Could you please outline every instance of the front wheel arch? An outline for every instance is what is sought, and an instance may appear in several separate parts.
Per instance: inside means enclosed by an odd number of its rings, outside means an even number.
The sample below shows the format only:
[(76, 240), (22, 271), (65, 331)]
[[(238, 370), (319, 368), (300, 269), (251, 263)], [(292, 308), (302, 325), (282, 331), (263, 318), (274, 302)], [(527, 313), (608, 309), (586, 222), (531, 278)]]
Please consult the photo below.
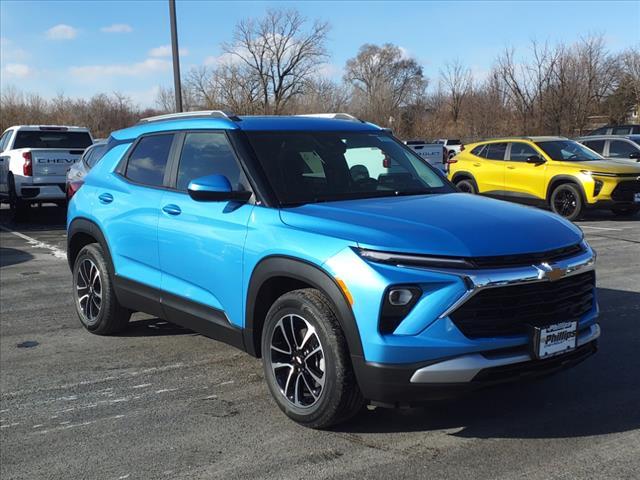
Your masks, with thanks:
[(363, 356), (363, 350), (359, 332), (352, 309), (335, 279), (319, 267), (309, 262), (295, 258), (281, 255), (274, 255), (262, 259), (254, 269), (248, 285), (245, 318), (245, 325), (243, 331), (245, 348), (248, 353), (257, 357), (261, 357), (261, 338), (265, 317), (272, 303), (266, 304), (261, 303), (261, 291), (264, 292), (263, 288), (271, 279), (277, 279), (288, 282), (291, 287), (284, 292), (298, 289), (302, 285), (306, 288), (314, 288), (323, 293), (331, 302), (348, 344), (350, 355)]

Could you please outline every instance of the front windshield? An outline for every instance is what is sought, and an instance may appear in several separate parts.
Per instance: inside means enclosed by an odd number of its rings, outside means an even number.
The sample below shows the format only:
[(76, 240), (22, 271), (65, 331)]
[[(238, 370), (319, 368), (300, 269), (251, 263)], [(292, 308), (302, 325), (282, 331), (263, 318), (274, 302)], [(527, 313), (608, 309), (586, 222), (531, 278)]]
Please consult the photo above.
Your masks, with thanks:
[(372, 133), (334, 132), (247, 132), (251, 144), (281, 204), (286, 205), (386, 196), (415, 195), (450, 192), (455, 191), (444, 178), (390, 135), (379, 132)]
[(597, 153), (577, 142), (569, 140), (554, 140), (552, 141), (546, 141), (536, 142), (536, 145), (542, 149), (551, 159), (561, 161), (585, 161), (602, 160), (603, 158)]

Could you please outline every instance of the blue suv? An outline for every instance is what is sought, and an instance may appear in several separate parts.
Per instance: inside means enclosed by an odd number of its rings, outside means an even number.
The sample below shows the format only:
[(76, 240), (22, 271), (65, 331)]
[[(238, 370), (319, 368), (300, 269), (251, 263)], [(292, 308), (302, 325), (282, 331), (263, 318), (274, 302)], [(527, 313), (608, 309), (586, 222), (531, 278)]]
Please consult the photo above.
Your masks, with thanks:
[(384, 129), (344, 114), (279, 117), (235, 116), (214, 110), (154, 117), (110, 135), (101, 161), (91, 170), (68, 206), (68, 260), (73, 272), (75, 306), (81, 322), (89, 331), (106, 336), (125, 328), (133, 311), (141, 311), (184, 326), (262, 358), (266, 382), (279, 407), (295, 422), (322, 429), (352, 417), (365, 403), (386, 406), (409, 405), (500, 382), (549, 373), (577, 363), (595, 352), (599, 331), (595, 293), (594, 253), (576, 226), (548, 212), (457, 192), (450, 182)]

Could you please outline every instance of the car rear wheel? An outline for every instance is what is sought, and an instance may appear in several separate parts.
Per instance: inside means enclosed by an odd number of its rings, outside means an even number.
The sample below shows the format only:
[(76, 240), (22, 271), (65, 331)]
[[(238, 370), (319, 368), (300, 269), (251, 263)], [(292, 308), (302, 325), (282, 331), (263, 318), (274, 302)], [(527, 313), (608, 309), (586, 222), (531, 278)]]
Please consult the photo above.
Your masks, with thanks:
[(464, 179), (456, 182), (455, 184), (460, 191), (464, 193), (476, 194), (477, 193), (477, 189), (474, 181), (469, 179), (468, 179)]
[(73, 276), (74, 297), (77, 314), (84, 327), (91, 332), (100, 335), (107, 335), (119, 332), (126, 327), (131, 315), (131, 311), (123, 307), (118, 302), (113, 287), (113, 280), (109, 272), (102, 248), (99, 244), (95, 243), (86, 246), (80, 251), (74, 263)]
[(287, 293), (277, 299), (267, 314), (262, 335), (262, 354), (265, 377), (270, 391), (279, 407), (288, 417), (305, 426), (313, 428), (326, 428), (351, 418), (362, 408), (364, 402), (356, 381), (343, 332), (327, 298), (316, 289), (303, 289)]
[(553, 212), (571, 221), (573, 221), (579, 218), (583, 212), (584, 206), (582, 196), (577, 187), (571, 184), (562, 184), (553, 190), (550, 200), (550, 206)]
[(629, 205), (625, 206), (615, 206), (611, 208), (613, 213), (618, 216), (632, 216), (636, 214), (640, 211), (640, 206), (636, 205)]
[(8, 198), (10, 211), (12, 217), (15, 222), (19, 222), (23, 221), (28, 217), (29, 211), (29, 204), (18, 197), (13, 176), (10, 175), (8, 178), (8, 188), (9, 192)]

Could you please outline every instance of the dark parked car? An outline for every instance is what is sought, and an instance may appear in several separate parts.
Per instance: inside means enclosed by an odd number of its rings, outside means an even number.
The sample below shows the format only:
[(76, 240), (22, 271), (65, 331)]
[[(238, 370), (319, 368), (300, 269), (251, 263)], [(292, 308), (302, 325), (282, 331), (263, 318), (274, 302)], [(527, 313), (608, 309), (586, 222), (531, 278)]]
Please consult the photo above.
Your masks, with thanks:
[(635, 135), (640, 134), (640, 125), (636, 124), (627, 124), (623, 125), (607, 125), (596, 129), (587, 134), (588, 136), (601, 135)]

